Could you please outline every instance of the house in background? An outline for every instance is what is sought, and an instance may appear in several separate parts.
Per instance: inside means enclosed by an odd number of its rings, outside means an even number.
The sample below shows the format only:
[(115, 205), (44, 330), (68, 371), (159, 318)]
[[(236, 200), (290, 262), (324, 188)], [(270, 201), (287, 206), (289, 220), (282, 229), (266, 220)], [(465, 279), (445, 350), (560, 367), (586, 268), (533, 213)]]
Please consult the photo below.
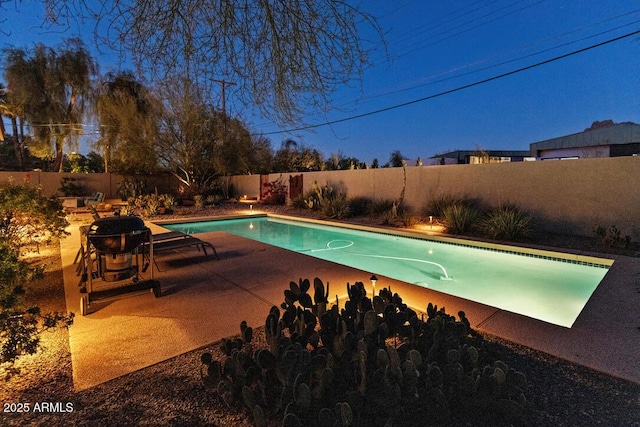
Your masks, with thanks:
[(530, 144), (530, 156), (540, 160), (549, 160), (628, 156), (640, 154), (640, 125), (631, 122), (615, 123), (611, 120), (593, 122), (592, 126), (579, 133), (550, 139)]
[(478, 164), (493, 163), (516, 162), (527, 160), (530, 155), (529, 151), (519, 150), (457, 150), (430, 157), (424, 163), (425, 166), (435, 165), (464, 164)]

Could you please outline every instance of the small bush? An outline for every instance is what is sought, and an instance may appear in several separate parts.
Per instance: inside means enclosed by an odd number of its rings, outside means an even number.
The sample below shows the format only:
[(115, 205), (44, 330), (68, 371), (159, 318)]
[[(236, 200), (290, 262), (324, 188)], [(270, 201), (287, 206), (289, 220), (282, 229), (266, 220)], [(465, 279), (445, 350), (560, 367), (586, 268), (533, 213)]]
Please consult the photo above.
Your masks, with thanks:
[(154, 194), (148, 195), (140, 195), (133, 199), (129, 199), (128, 204), (134, 208), (142, 211), (142, 215), (145, 217), (148, 217), (156, 215), (159, 213), (159, 208), (163, 206), (164, 200), (161, 196)]
[(319, 208), (320, 203), (320, 199), (324, 196), (330, 197), (333, 195), (328, 193), (329, 191), (333, 192), (333, 189), (329, 190), (328, 186), (321, 188), (318, 186), (317, 182), (314, 182), (314, 187), (307, 191), (307, 192), (299, 198), (303, 208), (309, 209), (316, 212)]
[(24, 284), (42, 276), (43, 268), (33, 268), (19, 258), (16, 250), (12, 248), (4, 237), (0, 237), (0, 372), (6, 378), (20, 372), (13, 364), (20, 355), (35, 354), (40, 346), (40, 333), (46, 330), (60, 325), (69, 326), (73, 320), (73, 313), (66, 315), (59, 313), (41, 314), (39, 307), (26, 307), (23, 298), (25, 291)]
[(195, 195), (193, 199), (195, 204), (196, 209), (203, 209), (205, 206), (205, 202), (206, 200), (204, 196), (202, 195)]
[(176, 206), (177, 202), (175, 197), (173, 195), (169, 194), (162, 194), (160, 195), (159, 196), (159, 200), (162, 206), (166, 209), (172, 209)]
[(430, 200), (423, 209), (423, 215), (428, 216), (432, 216), (439, 219), (445, 219), (445, 211), (452, 206), (474, 206), (477, 204), (473, 200), (463, 195), (457, 195), (445, 194)]
[(622, 236), (621, 232), (616, 225), (613, 225), (608, 228), (606, 228), (600, 225), (598, 225), (593, 228), (593, 234), (598, 240), (600, 244), (606, 247), (611, 248), (617, 247), (625, 249), (629, 248), (631, 244), (631, 237), (628, 235)]
[(121, 216), (134, 216), (136, 215), (135, 206), (131, 205), (132, 204), (128, 204), (123, 206), (119, 208), (118, 214)]
[(310, 209), (314, 211), (320, 211), (325, 218), (341, 219), (350, 216), (350, 204), (347, 200), (345, 194), (336, 192), (333, 186), (327, 184), (321, 187), (314, 181), (314, 187), (294, 202), (294, 206)]
[(292, 207), (293, 207), (297, 209), (309, 209), (309, 207), (307, 203), (307, 200), (304, 195), (301, 195), (296, 198), (292, 200)]
[(122, 181), (120, 182), (117, 189), (117, 193), (123, 201), (128, 199), (135, 198), (134, 199), (143, 194), (145, 186), (144, 182), (138, 179), (131, 177), (127, 177)]
[(320, 204), (319, 208), (325, 218), (342, 219), (348, 217), (350, 213), (349, 203), (344, 195), (340, 194), (332, 198), (328, 198), (320, 200)]
[(39, 188), (23, 185), (18, 185), (11, 182), (0, 189), (0, 213), (3, 217), (0, 221), (0, 237), (5, 238), (12, 249), (18, 250), (25, 245), (36, 245), (49, 243), (51, 239), (61, 237), (69, 233), (64, 230), (68, 224), (60, 201), (55, 197), (48, 198), (40, 194)]
[(386, 199), (380, 199), (372, 202), (371, 211), (375, 216), (380, 216), (392, 210), (394, 205), (394, 200)]
[(403, 211), (398, 215), (400, 223), (405, 227), (409, 228), (415, 225), (418, 221), (417, 217), (409, 212), (405, 211)]
[(264, 184), (266, 191), (264, 196), (263, 203), (269, 205), (285, 205), (287, 196), (288, 188), (281, 177), (277, 180), (270, 182)]
[(222, 196), (223, 195), (215, 194), (211, 194), (207, 196), (206, 197), (205, 201), (207, 206), (208, 205), (214, 206), (218, 204), (224, 200)]
[(477, 208), (471, 205), (463, 204), (453, 204), (445, 209), (443, 216), (444, 223), (448, 233), (455, 234), (465, 234), (473, 231), (476, 227), (479, 219), (481, 215), (481, 211)]
[(355, 197), (349, 200), (349, 208), (351, 216), (364, 216), (369, 214), (372, 210), (373, 202), (370, 198), (364, 197)]
[(504, 205), (493, 209), (482, 222), (481, 227), (484, 233), (489, 237), (494, 239), (515, 240), (520, 240), (528, 237), (532, 234), (533, 230), (532, 218), (528, 213), (513, 205)]
[(63, 195), (68, 197), (73, 196), (77, 197), (82, 195), (84, 191), (81, 186), (76, 183), (76, 179), (72, 177), (63, 177), (60, 182), (60, 186), (58, 189)]

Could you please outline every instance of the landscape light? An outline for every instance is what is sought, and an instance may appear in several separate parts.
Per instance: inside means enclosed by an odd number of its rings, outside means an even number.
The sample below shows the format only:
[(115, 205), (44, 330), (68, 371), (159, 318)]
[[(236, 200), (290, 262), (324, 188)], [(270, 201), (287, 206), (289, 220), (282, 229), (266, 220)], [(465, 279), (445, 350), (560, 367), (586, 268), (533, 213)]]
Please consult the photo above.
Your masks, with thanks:
[(372, 275), (370, 278), (370, 280), (372, 284), (372, 293), (374, 297), (375, 295), (375, 286), (378, 279), (375, 275)]

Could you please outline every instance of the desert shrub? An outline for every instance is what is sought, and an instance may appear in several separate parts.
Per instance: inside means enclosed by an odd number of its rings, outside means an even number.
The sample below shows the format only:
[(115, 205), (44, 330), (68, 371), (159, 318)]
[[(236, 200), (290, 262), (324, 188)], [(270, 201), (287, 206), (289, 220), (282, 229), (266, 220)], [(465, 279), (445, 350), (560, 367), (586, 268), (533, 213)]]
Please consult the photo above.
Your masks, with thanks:
[(598, 240), (599, 243), (605, 247), (609, 248), (613, 248), (617, 247), (619, 248), (628, 249), (631, 245), (631, 236), (627, 235), (623, 236), (621, 232), (616, 225), (613, 225), (608, 228), (606, 228), (600, 225), (596, 225), (592, 230), (594, 235)]
[(144, 217), (148, 217), (159, 214), (159, 209), (164, 203), (164, 198), (159, 195), (153, 194), (148, 195), (140, 195), (133, 199), (129, 199), (129, 204), (133, 206), (136, 209), (141, 210)]
[(136, 214), (136, 207), (130, 204), (126, 204), (126, 205), (120, 207), (118, 211), (118, 215), (123, 216), (135, 216)]
[(481, 211), (473, 205), (461, 204), (454, 204), (449, 206), (444, 210), (443, 217), (443, 221), (448, 233), (457, 234), (465, 234), (474, 230), (478, 225), (478, 221), (481, 216)]
[(373, 201), (369, 198), (361, 196), (362, 197), (356, 197), (349, 199), (349, 208), (351, 216), (363, 216), (368, 215), (371, 211), (373, 205)]
[(309, 209), (316, 212), (319, 208), (319, 194), (321, 195), (322, 188), (318, 187), (317, 182), (314, 182), (314, 187), (310, 189), (300, 196), (299, 200), (301, 204), (301, 208)]
[(211, 186), (207, 192), (207, 194), (217, 196), (218, 200), (216, 204), (220, 201), (229, 199), (229, 198), (237, 196), (235, 187), (228, 178), (224, 177), (216, 180)]
[(474, 330), (463, 312), (458, 312), (458, 318), (430, 303), (421, 317), (404, 303), (399, 295), (386, 288), (370, 299), (363, 283), (347, 284), (348, 299), (341, 309), (337, 304), (329, 307), (329, 285), (316, 278), (312, 284), (308, 279), (291, 282), (281, 305), (272, 307), (265, 320), (266, 347), (255, 349), (252, 344), (253, 330), (243, 321), (240, 325), (240, 336), (222, 340), (219, 348), (225, 355), (224, 360), (214, 360), (212, 353), (201, 354), (201, 375), (205, 387), (214, 391), (230, 406), (243, 405), (253, 418), (255, 425), (277, 425), (353, 425), (353, 420), (361, 420), (356, 425), (416, 425), (416, 413), (433, 425), (449, 425), (461, 416), (482, 425), (504, 424), (505, 415), (513, 425), (524, 424), (529, 408), (525, 394), (527, 386), (525, 375), (502, 362), (485, 346), (483, 337)]
[(402, 210), (398, 215), (398, 219), (400, 224), (405, 227), (409, 228), (413, 226), (418, 223), (418, 218), (413, 214), (405, 210)]
[(519, 240), (529, 237), (533, 231), (533, 224), (532, 217), (526, 212), (514, 205), (502, 205), (491, 210), (488, 214), (486, 218), (481, 221), (481, 228), (487, 236), (494, 239)]
[(6, 238), (0, 236), (0, 374), (7, 378), (19, 372), (14, 365), (15, 360), (21, 355), (37, 353), (40, 342), (40, 335), (43, 331), (59, 325), (69, 326), (73, 320), (73, 313), (66, 315), (59, 313), (41, 314), (39, 307), (27, 307), (24, 302), (25, 284), (40, 277), (44, 269), (31, 267), (25, 262), (19, 259), (18, 253), (8, 242)]
[(172, 209), (176, 206), (177, 202), (176, 198), (171, 194), (160, 194), (159, 197), (159, 201), (161, 205), (162, 206), (166, 209)]
[(205, 201), (206, 205), (209, 205), (214, 206), (218, 204), (224, 200), (223, 196), (219, 194), (210, 194), (206, 196)]
[(426, 203), (422, 211), (423, 215), (428, 216), (433, 216), (434, 218), (443, 219), (445, 218), (445, 211), (452, 206), (477, 206), (477, 202), (463, 195), (445, 194), (440, 196), (433, 198)]
[(125, 177), (123, 181), (120, 182), (117, 189), (117, 193), (121, 200), (125, 200), (134, 199), (143, 194), (145, 186), (144, 182), (134, 177)]
[(349, 204), (344, 194), (338, 194), (331, 198), (324, 198), (320, 200), (319, 208), (324, 218), (339, 219), (347, 218), (350, 214)]
[(392, 210), (394, 205), (394, 200), (388, 199), (379, 199), (373, 201), (371, 207), (371, 211), (375, 216), (380, 216)]
[(196, 209), (203, 209), (205, 206), (206, 199), (205, 198), (203, 195), (198, 194), (193, 197)]
[(288, 188), (284, 181), (282, 177), (281, 177), (271, 182), (268, 182), (263, 184), (266, 190), (264, 194), (263, 203), (269, 205), (284, 205), (286, 202), (288, 192)]
[(81, 196), (84, 190), (81, 186), (76, 183), (76, 179), (72, 177), (63, 177), (60, 182), (60, 187), (57, 189), (65, 196)]
[(317, 181), (315, 181), (313, 187), (304, 194), (303, 199), (306, 208), (316, 211), (321, 209), (321, 204), (323, 200), (330, 200), (336, 198), (337, 194), (333, 186), (327, 184), (322, 187), (318, 185)]
[(307, 204), (307, 200), (305, 196), (301, 194), (301, 195), (292, 200), (292, 207), (296, 208), (297, 209), (308, 209), (309, 207)]
[(144, 216), (148, 217), (159, 214), (159, 209), (161, 205), (161, 202), (158, 196), (154, 194), (150, 195), (144, 196), (145, 200), (144, 209)]
[(0, 189), (0, 213), (2, 217), (0, 224), (0, 236), (14, 249), (19, 250), (24, 246), (30, 244), (40, 245), (49, 243), (53, 238), (58, 238), (68, 234), (65, 229), (68, 224), (60, 201), (55, 197), (48, 198), (40, 194), (39, 188), (10, 182)]
[(390, 226), (394, 226), (396, 222), (397, 217), (396, 213), (391, 210), (388, 210), (379, 215), (381, 225)]
[(341, 219), (350, 215), (350, 205), (346, 198), (346, 194), (337, 192), (334, 187), (328, 184), (320, 186), (315, 181), (313, 188), (308, 191), (296, 203), (300, 206), (316, 211), (320, 211), (325, 218)]

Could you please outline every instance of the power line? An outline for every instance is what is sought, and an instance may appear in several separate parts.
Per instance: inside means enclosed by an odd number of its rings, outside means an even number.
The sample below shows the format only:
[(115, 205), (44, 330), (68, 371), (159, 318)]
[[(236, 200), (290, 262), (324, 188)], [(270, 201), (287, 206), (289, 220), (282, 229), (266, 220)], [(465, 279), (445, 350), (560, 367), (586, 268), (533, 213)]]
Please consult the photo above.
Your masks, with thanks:
[[(521, 3), (526, 0), (520, 0), (505, 6), (492, 10), (482, 15), (452, 26), (445, 27), (437, 33), (433, 33), (436, 28), (444, 26), (442, 22), (433, 26), (424, 25), (418, 28), (429, 28), (416, 32), (408, 33), (410, 36), (390, 42), (388, 46), (393, 46), (405, 41), (411, 40), (412, 43), (401, 48), (391, 57), (381, 62), (375, 59), (373, 61), (373, 66), (381, 65), (390, 59), (394, 60), (399, 59), (430, 46), (432, 46), (496, 21), (508, 16), (537, 5), (545, 0), (540, 0), (490, 19), (482, 21), (483, 19), (494, 15)], [(470, 13), (486, 7), (486, 3), (481, 6), (455, 18), (450, 19), (444, 22), (455, 24), (456, 20)], [(416, 35), (426, 33), (426, 38), (416, 40)], [(496, 3), (497, 0), (490, 3), (488, 4)], [(432, 22), (440, 21), (438, 19)]]
[[(370, 99), (385, 96), (416, 89), (422, 87), (455, 79), (484, 71), (535, 56), (587, 40), (604, 35), (604, 34), (613, 32), (629, 26), (639, 24), (640, 19), (632, 22), (594, 34), (547, 48), (515, 58), (509, 59), (498, 63), (473, 70), (434, 80), (430, 79), (443, 75), (451, 74), (452, 72), (485, 62), (492, 58), (485, 59), (447, 71), (427, 77), (415, 82), (411, 86), (393, 90), (378, 94), (362, 98), (360, 99)], [(633, 12), (634, 13), (640, 11), (640, 9)], [(527, 49), (520, 49), (521, 51)]]
[[(394, 55), (394, 59), (398, 59), (404, 57), (424, 48), (432, 46), (473, 30), (501, 19), (537, 5), (545, 0), (540, 0), (534, 3), (526, 5), (516, 10), (509, 11), (503, 14), (484, 21), (480, 20), (489, 16), (502, 11), (512, 6), (510, 5), (496, 10), (464, 23), (438, 33), (425, 39), (418, 41), (406, 46)], [(447, 34), (454, 30), (459, 30), (451, 34)], [(521, 1), (513, 4), (521, 3), (524, 0)], [(475, 25), (467, 26), (474, 23)]]
[(329, 121), (323, 123), (278, 131), (262, 133), (261, 135), (270, 135), (294, 132), (322, 127), (366, 117), (408, 106), (460, 91), (483, 84), (538, 67), (544, 65), (600, 47), (632, 36), (640, 33), (640, 29), (612, 39), (611, 39), (574, 51), (546, 60), (527, 66), (462, 86), (410, 101), (376, 110), (340, 119)]

